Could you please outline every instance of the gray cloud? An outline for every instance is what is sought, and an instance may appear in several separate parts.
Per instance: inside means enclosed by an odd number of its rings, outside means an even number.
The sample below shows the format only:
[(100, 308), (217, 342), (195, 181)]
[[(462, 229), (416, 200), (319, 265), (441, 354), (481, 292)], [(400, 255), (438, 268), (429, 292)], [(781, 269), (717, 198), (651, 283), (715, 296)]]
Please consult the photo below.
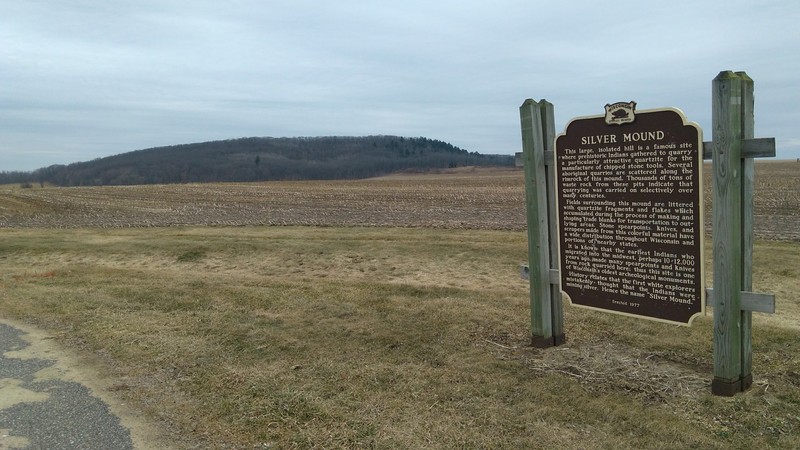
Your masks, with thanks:
[(720, 70), (745, 70), (756, 80), (756, 135), (777, 138), (779, 158), (800, 158), (800, 134), (797, 130), (799, 91), (793, 78), (798, 71), (800, 5), (795, 2), (695, 1), (648, 4), (632, 1), (605, 2), (583, 1), (549, 5), (537, 2), (508, 0), (474, 5), (462, 2), (308, 1), (104, 1), (44, 1), (6, 2), (0, 20), (0, 170), (28, 170), (52, 164), (74, 162), (153, 146), (250, 136), (294, 136), (394, 134), (442, 139), (474, 152), (512, 153), (520, 149), (518, 107), (526, 97), (545, 98), (555, 104), (557, 127), (562, 128), (572, 117), (599, 114), (606, 102), (635, 99), (642, 108), (675, 106), (701, 125), (710, 140), (710, 83)]

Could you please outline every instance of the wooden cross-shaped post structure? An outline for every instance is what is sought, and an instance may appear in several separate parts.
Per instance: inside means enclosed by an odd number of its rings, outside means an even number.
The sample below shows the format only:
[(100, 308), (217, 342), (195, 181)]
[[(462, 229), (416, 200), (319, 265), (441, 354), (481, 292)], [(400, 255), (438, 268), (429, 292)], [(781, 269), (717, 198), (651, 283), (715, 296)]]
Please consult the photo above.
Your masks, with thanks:
[(712, 142), (704, 142), (704, 159), (712, 159), (713, 181), (713, 235), (714, 273), (713, 290), (707, 290), (707, 303), (714, 308), (714, 378), (712, 382), (712, 394), (730, 396), (748, 389), (752, 384), (752, 311), (773, 313), (775, 309), (774, 295), (752, 293), (752, 286), (754, 157), (775, 157), (775, 138), (754, 139), (754, 82), (745, 72), (722, 71), (713, 81), (712, 118)]
[[(713, 81), (712, 122), (712, 141), (703, 143), (703, 160), (712, 159), (713, 181), (713, 240), (714, 280), (712, 289), (706, 289), (706, 302), (714, 308), (713, 343), (714, 377), (712, 381), (712, 394), (731, 396), (752, 386), (752, 312), (775, 313), (775, 295), (752, 292), (754, 157), (775, 157), (775, 138), (754, 139), (754, 82), (745, 72), (722, 71)], [(565, 343), (563, 310), (559, 285), (559, 262), (555, 192), (554, 143), (555, 134), (553, 105), (545, 100), (537, 101), (528, 98), (520, 108), (528, 231), (529, 264), (523, 267), (523, 277), (530, 281), (530, 294), (532, 346), (547, 347)]]

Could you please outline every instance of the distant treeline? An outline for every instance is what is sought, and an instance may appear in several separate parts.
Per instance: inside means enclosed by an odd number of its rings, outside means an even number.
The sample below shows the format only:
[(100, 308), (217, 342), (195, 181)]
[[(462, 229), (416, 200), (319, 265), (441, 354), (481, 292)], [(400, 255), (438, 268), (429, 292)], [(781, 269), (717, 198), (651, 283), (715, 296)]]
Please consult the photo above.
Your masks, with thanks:
[(464, 150), (444, 142), (423, 137), (411, 138), (392, 136), (369, 136), (365, 137), (330, 137), (284, 138), (255, 137), (153, 148), (67, 165), (55, 165), (29, 172), (0, 172), (0, 184), (15, 183), (53, 184), (60, 186), (132, 185), (201, 182), (239, 182), (281, 180), (357, 179), (379, 176), (403, 170), (424, 170), (463, 166), (510, 166), (514, 164), (513, 155), (485, 155)]

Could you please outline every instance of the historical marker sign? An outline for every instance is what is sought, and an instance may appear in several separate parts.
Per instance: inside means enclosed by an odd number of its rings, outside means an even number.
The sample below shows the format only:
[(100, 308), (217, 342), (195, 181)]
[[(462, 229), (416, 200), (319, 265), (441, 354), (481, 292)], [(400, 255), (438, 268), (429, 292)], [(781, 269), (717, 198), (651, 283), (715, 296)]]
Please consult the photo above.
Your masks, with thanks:
[(561, 289), (574, 305), (686, 325), (704, 311), (702, 173), (702, 132), (698, 125), (687, 121), (678, 109), (635, 111), (635, 102), (608, 104), (604, 115), (574, 119), (556, 140), (555, 149), (559, 237), (560, 279)]

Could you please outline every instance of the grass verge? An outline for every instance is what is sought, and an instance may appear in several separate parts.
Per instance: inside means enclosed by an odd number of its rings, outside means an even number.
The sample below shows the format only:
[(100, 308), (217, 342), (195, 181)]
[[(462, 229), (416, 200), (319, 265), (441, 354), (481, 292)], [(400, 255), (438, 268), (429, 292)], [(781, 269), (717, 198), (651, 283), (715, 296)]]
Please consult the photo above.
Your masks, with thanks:
[(142, 410), (189, 447), (366, 448), (800, 448), (800, 325), (799, 245), (795, 243), (757, 243), (755, 290), (778, 293), (778, 314), (754, 317), (754, 388), (731, 399), (711, 396), (711, 316), (699, 319), (691, 329), (566, 307), (567, 346), (544, 350), (529, 348), (527, 284), (519, 279), (517, 265), (527, 258), (524, 232), (374, 228), (282, 228), (244, 227), (111, 230), (1, 230), (0, 315), (48, 328), (62, 344), (89, 352), (113, 381), (115, 395)]

